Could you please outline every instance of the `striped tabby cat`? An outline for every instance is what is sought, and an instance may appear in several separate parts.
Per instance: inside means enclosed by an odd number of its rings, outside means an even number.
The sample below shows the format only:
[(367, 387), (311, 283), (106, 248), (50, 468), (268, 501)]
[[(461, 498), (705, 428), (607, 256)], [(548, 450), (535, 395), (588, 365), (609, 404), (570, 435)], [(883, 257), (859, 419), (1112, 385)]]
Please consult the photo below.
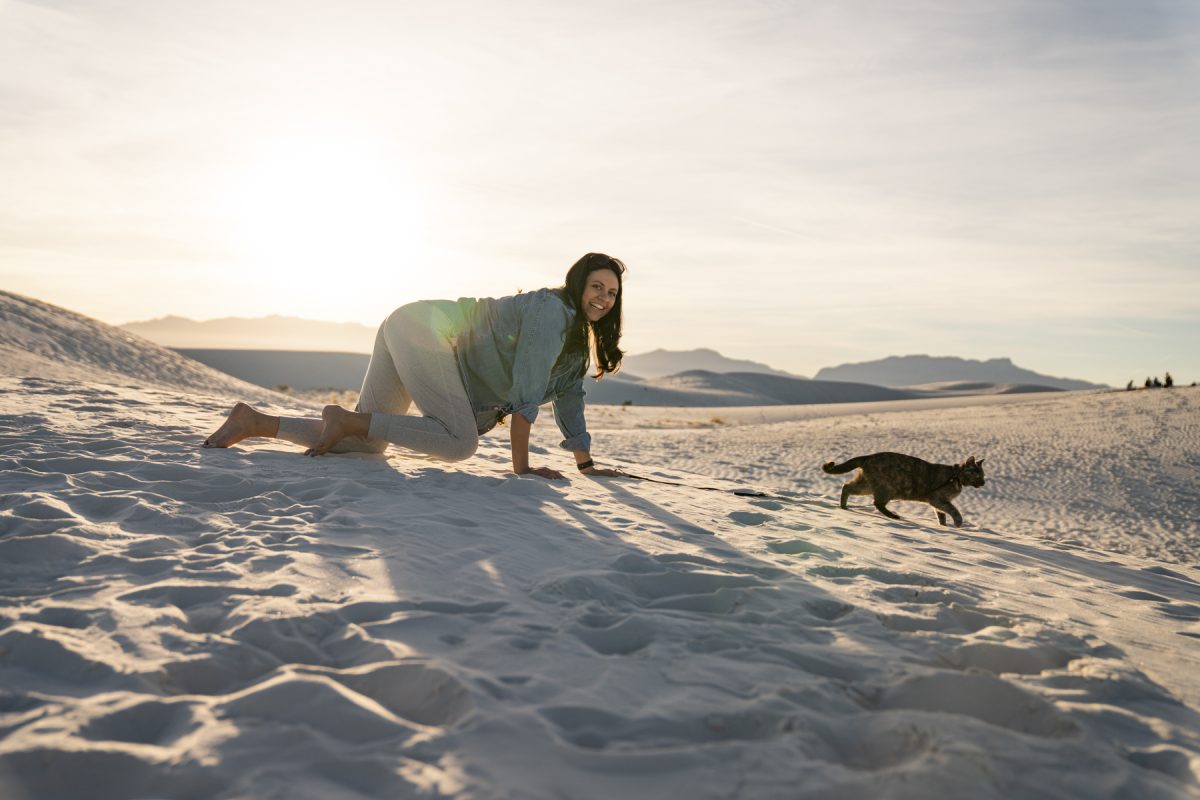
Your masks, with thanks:
[(860, 473), (842, 487), (840, 506), (845, 509), (850, 495), (874, 495), (874, 506), (886, 516), (897, 519), (901, 518), (885, 506), (892, 500), (909, 500), (925, 502), (933, 506), (942, 525), (946, 525), (946, 514), (952, 516), (955, 526), (961, 526), (963, 519), (961, 513), (950, 501), (961, 492), (963, 486), (982, 487), (985, 481), (982, 465), (983, 459), (968, 458), (963, 464), (953, 465), (934, 464), (915, 457), (897, 453), (885, 452), (853, 458), (840, 464), (829, 462), (823, 465), (823, 471), (830, 474), (841, 474), (860, 468)]

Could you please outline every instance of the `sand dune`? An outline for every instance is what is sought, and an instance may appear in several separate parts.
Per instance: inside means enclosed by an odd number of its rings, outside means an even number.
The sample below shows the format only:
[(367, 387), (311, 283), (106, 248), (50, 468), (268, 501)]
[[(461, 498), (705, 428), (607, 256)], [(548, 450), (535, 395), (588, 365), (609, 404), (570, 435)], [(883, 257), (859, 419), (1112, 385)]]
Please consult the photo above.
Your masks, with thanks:
[(864, 384), (818, 381), (755, 373), (729, 373), (723, 374), (695, 371), (657, 379), (656, 384), (685, 388), (698, 394), (711, 391), (738, 392), (756, 398), (759, 402), (747, 402), (742, 405), (800, 404), (842, 402), (864, 402), (911, 398), (910, 393)]
[(982, 381), (948, 381), (914, 385), (903, 387), (904, 390), (938, 396), (994, 394), (1015, 394), (1060, 391), (1066, 390), (1046, 385), (1026, 383), (998, 383)]
[(863, 403), (939, 397), (959, 397), (1004, 394), (1019, 394), (1064, 391), (1049, 386), (1030, 384), (996, 383), (980, 381), (952, 381), (893, 388), (871, 384), (837, 381), (803, 379), (785, 376), (750, 373), (717, 373), (694, 371), (646, 381), (644, 385), (655, 388), (675, 388), (685, 396), (680, 406), (702, 406), (709, 395), (727, 394), (743, 402), (731, 402), (727, 405), (803, 405), (833, 403)]
[[(1194, 797), (1200, 794), (1200, 580), (1194, 536), (1180, 521), (1197, 513), (1196, 391), (1076, 394), (906, 401), (864, 413), (798, 412), (790, 422), (659, 426), (663, 409), (610, 408), (596, 418), (597, 459), (689, 486), (576, 476), (562, 483), (508, 475), (504, 437), (490, 435), (474, 460), (451, 466), (402, 455), (305, 458), (278, 441), (213, 452), (196, 447), (240, 388), (211, 373), (154, 373), (154, 346), (125, 340), (137, 376), (89, 360), (118, 346), (120, 334), (97, 324), (76, 338), (82, 319), (43, 305), (34, 326), (5, 307), (0, 342), (16, 351), (59, 354), (4, 361), (0, 383), (0, 790), (2, 798), (466, 798)], [(961, 498), (968, 527), (938, 528), (924, 507), (899, 505), (904, 521), (887, 520), (864, 505), (837, 509), (835, 479), (813, 471), (820, 460), (866, 448), (920, 449), (938, 458), (978, 448), (992, 469), (988, 487)], [(565, 468), (551, 425), (535, 426), (535, 459)], [(762, 488), (768, 496), (735, 496), (738, 487)], [(38, 372), (68, 361), (80, 370)]]
[(175, 389), (199, 389), (212, 392), (237, 393), (268, 401), (272, 396), (260, 388), (205, 366), (136, 335), (47, 303), (0, 290), (0, 360), (4, 365), (2, 374), (71, 380), (97, 380), (120, 384), (170, 386)]
[(822, 381), (759, 373), (721, 373), (699, 370), (693, 370), (671, 375), (632, 382), (622, 380), (619, 374), (586, 383), (588, 402), (613, 405), (668, 406), (683, 408), (714, 408), (752, 406), (800, 405), (839, 403), (862, 403), (953, 395), (1002, 394), (1040, 390), (1035, 387), (998, 386), (993, 384), (971, 384), (972, 390), (958, 385), (917, 387), (902, 390), (858, 383)]

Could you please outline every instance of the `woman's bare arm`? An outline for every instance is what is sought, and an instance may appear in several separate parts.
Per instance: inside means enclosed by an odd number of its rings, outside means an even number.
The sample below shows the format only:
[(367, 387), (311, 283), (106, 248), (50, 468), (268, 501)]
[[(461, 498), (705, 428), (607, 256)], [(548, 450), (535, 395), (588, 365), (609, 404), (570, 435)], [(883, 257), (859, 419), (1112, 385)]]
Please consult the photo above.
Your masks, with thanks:
[(529, 463), (529, 451), (528, 447), (531, 424), (521, 413), (513, 413), (509, 419), (510, 436), (513, 470), (517, 474), (535, 474), (548, 479), (563, 479), (564, 477), (560, 472), (546, 467), (530, 468)]

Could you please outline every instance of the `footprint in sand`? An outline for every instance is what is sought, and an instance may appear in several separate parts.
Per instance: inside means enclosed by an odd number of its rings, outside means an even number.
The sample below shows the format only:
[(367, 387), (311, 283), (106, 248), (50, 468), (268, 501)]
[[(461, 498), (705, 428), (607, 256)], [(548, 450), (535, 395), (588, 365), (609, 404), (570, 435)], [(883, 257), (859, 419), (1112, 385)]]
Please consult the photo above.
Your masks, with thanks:
[(253, 573), (274, 572), (284, 568), (295, 562), (295, 557), (285, 554), (279, 554), (277, 555), (250, 557), (246, 562), (247, 568)]
[(469, 640), (476, 629), (494, 622), (495, 615), (507, 606), (506, 602), (496, 601), (468, 604), (445, 601), (394, 601), (361, 603), (348, 606), (335, 616), (340, 623), (351, 622), (360, 626), (373, 641), (406, 650), (411, 649), (434, 654), (448, 647), (455, 647)]
[(371, 637), (361, 628), (348, 626), (333, 614), (318, 614), (305, 617), (255, 618), (226, 634), (232, 639), (273, 657), (281, 663), (347, 667), (370, 661), (393, 660), (397, 654), (384, 643)]
[(809, 574), (833, 579), (837, 583), (848, 583), (857, 579), (867, 579), (882, 585), (872, 590), (873, 596), (896, 606), (895, 613), (877, 612), (878, 622), (889, 630), (905, 633), (926, 632), (952, 633), (957, 632), (974, 632), (988, 628), (1009, 628), (1017, 621), (1010, 616), (976, 606), (977, 599), (969, 594), (951, 589), (942, 581), (923, 575), (876, 568), (844, 567), (832, 565), (821, 565), (808, 569)]
[(283, 673), (230, 696), (213, 706), (219, 716), (234, 720), (255, 720), (262, 723), (319, 731), (325, 736), (361, 745), (395, 737), (414, 735), (418, 730), (376, 703), (368, 701), (331, 678), (323, 675)]
[(834, 622), (855, 611), (857, 607), (853, 605), (839, 600), (828, 598), (805, 600), (802, 604), (806, 611), (818, 619), (828, 622)]
[(1133, 763), (1146, 769), (1152, 769), (1167, 775), (1185, 784), (1194, 785), (1196, 778), (1191, 766), (1192, 758), (1187, 752), (1173, 746), (1164, 744), (1142, 749), (1132, 750), (1127, 757)]
[(629, 553), (621, 556), (612, 562), (612, 568), (619, 572), (635, 574), (640, 573), (652, 573), (661, 572), (663, 568), (662, 564), (650, 556), (639, 553)]
[(939, 586), (945, 583), (940, 580), (923, 574), (897, 572), (880, 568), (842, 567), (831, 565), (824, 565), (810, 568), (807, 573), (833, 579), (837, 582), (847, 582), (860, 577), (885, 584), (919, 586)]
[(848, 719), (834, 721), (827, 742), (833, 749), (837, 760), (847, 769), (857, 772), (875, 772), (903, 766), (911, 762), (918, 762), (937, 749), (939, 736), (935, 730), (926, 730), (917, 722), (898, 714), (888, 715), (857, 715)]
[(955, 604), (941, 606), (935, 606), (933, 615), (899, 613), (889, 614), (879, 614), (879, 623), (889, 630), (905, 633), (927, 632), (948, 633), (971, 633), (994, 627), (1008, 627), (1014, 624), (1013, 619), (1001, 614)]
[(195, 715), (192, 703), (186, 701), (150, 699), (137, 701), (118, 710), (92, 719), (81, 728), (80, 733), (83, 737), (95, 741), (116, 741), (137, 744), (165, 746), (191, 733), (202, 725)]
[(657, 749), (676, 750), (683, 746), (723, 741), (751, 741), (768, 739), (787, 735), (784, 716), (774, 712), (750, 709), (739, 713), (709, 714), (701, 717), (689, 716), (685, 713), (678, 716), (660, 715), (626, 716), (590, 706), (558, 706), (539, 709), (539, 713), (556, 728), (563, 739), (576, 747), (591, 750), (603, 750), (616, 743), (626, 747), (635, 742), (643, 752)]
[(792, 540), (768, 542), (767, 548), (773, 552), (786, 555), (815, 556), (833, 560), (840, 559), (844, 554), (838, 551), (821, 547), (801, 539), (792, 539)]
[[(621, 557), (618, 562), (622, 571), (603, 573), (583, 573), (550, 579), (538, 585), (533, 592), (533, 597), (541, 601), (562, 605), (599, 604), (612, 611), (630, 612), (638, 608), (670, 609), (710, 614), (729, 614), (747, 602), (749, 591), (770, 585), (756, 574), (730, 574), (725, 571), (690, 569), (685, 562), (662, 569), (662, 564), (642, 556)], [(648, 562), (657, 566), (650, 570)]]
[(750, 526), (756, 526), (773, 521), (774, 517), (768, 514), (758, 512), (746, 511), (735, 511), (728, 514), (728, 518), (741, 525)]
[(256, 649), (239, 643), (222, 643), (208, 645), (202, 657), (190, 657), (184, 654), (182, 658), (162, 665), (160, 675), (157, 679), (164, 692), (175, 694), (218, 696), (237, 691), (253, 684), (283, 664), (278, 659)]
[(60, 694), (65, 686), (73, 691), (82, 686), (100, 686), (112, 691), (143, 688), (141, 676), (127, 672), (116, 665), (111, 664), (92, 651), (83, 640), (66, 629), (31, 628), (23, 626), (0, 631), (0, 670), (11, 675), (13, 671), (24, 673), (27, 677), (13, 683), (30, 691)]
[(451, 726), (475, 708), (474, 698), (466, 683), (435, 664), (423, 660), (385, 663), (375, 663), (339, 671), (324, 671), (325, 674), (352, 691), (377, 703), (401, 719), (426, 726)]
[(614, 623), (600, 626), (587, 624), (591, 622), (610, 622), (608, 618), (598, 618), (594, 616), (585, 616), (571, 629), (572, 633), (591, 649), (602, 655), (624, 656), (639, 651), (654, 642), (654, 627), (638, 618), (633, 616), (620, 619)]
[(1048, 643), (1004, 643), (985, 641), (972, 641), (940, 655), (944, 662), (959, 669), (979, 669), (998, 675), (1006, 674), (1035, 675), (1064, 668), (1077, 657), (1067, 650)]
[(874, 595), (887, 602), (900, 605), (907, 604), (940, 604), (947, 605), (952, 603), (967, 604), (972, 604), (976, 602), (977, 598), (961, 592), (934, 587), (918, 587), (895, 585), (875, 591)]
[(868, 709), (884, 711), (911, 710), (966, 716), (987, 724), (1029, 735), (1050, 738), (1069, 736), (1078, 731), (1078, 726), (1047, 701), (1008, 682), (987, 674), (942, 672), (908, 678), (869, 695), (863, 701)]
[(80, 630), (88, 628), (95, 624), (112, 625), (112, 614), (104, 609), (85, 609), (67, 606), (47, 606), (30, 613), (22, 614), (22, 619), (49, 626)]
[(630, 588), (637, 597), (656, 607), (670, 607), (659, 605), (672, 599), (693, 596), (711, 595), (726, 590), (749, 587), (760, 587), (766, 585), (761, 579), (748, 575), (732, 575), (720, 573), (693, 571), (670, 571), (652, 575), (630, 575), (629, 580)]
[[(18, 564), (24, 576), (32, 572), (44, 572), (61, 573), (64, 566), (77, 564), (97, 554), (99, 549), (81, 542), (77, 536), (41, 531), (36, 523), (30, 526), (23, 526), (21, 537), (11, 537), (0, 539), (0, 567), (7, 572)], [(57, 521), (48, 523), (53, 530), (62, 526)], [(15, 588), (10, 585), (8, 590)]]
[(290, 597), (299, 591), (298, 587), (290, 584), (279, 584), (263, 589), (245, 588), (217, 585), (175, 584), (161, 584), (121, 594), (117, 599), (129, 602), (143, 603), (149, 605), (172, 605), (185, 612), (197, 606), (222, 603), (233, 597), (246, 596)]
[[(369, 602), (348, 606), (340, 612), (332, 611), (307, 616), (275, 618), (256, 617), (225, 632), (221, 639), (208, 646), (203, 656), (196, 658), (183, 651), (180, 659), (163, 665), (161, 683), (167, 692), (216, 696), (242, 691), (281, 667), (350, 675), (343, 683), (356, 691), (363, 691), (364, 682), (386, 683), (386, 677), (363, 677), (370, 666), (393, 662), (410, 651), (403, 645), (387, 641), (389, 636), (403, 640), (418, 625), (417, 633), (432, 640), (438, 635), (446, 636), (450, 629), (446, 620), (462, 619), (467, 615), (455, 612), (479, 610), (481, 606), (445, 605), (450, 617), (415, 610), (421, 603), (389, 602)], [(379, 674), (395, 677), (424, 675), (418, 670), (406, 668)], [(427, 716), (405, 714), (404, 718), (423, 723)], [(385, 706), (397, 704), (397, 700), (378, 699)], [(505, 605), (492, 603), (481, 607), (493, 610)], [(379, 695), (385, 689), (371, 689), (372, 694)], [(440, 672), (433, 676), (439, 680), (446, 676)], [(361, 622), (347, 620), (348, 615)]]
[(70, 507), (60, 500), (48, 495), (46, 496), (37, 496), (25, 502), (15, 504), (11, 509), (12, 516), (24, 520), (72, 520), (76, 518)]

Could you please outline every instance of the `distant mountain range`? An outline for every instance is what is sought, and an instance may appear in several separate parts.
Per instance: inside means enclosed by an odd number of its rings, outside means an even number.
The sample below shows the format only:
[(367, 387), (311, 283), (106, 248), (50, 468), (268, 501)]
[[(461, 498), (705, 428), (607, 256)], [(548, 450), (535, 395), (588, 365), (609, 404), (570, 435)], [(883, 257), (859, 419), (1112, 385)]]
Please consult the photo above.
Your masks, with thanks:
[(206, 349), (246, 349), (362, 353), (369, 354), (373, 346), (376, 328), (356, 323), (341, 323), (274, 315), (260, 318), (231, 317), (201, 321), (175, 316), (170, 316), (144, 321), (126, 323), (120, 327), (161, 345), (173, 348)]
[[(714, 407), (867, 402), (976, 394), (1004, 394), (1059, 390), (1044, 385), (973, 382), (944, 383), (898, 389), (854, 382), (814, 380), (760, 372), (716, 372), (704, 370), (689, 370), (671, 375), (645, 379), (624, 377), (622, 372), (599, 381), (587, 377), (584, 386), (589, 403), (693, 407)], [(200, 349), (178, 349), (178, 352), (237, 378), (269, 388), (285, 385), (295, 389), (357, 389), (370, 359), (366, 354), (283, 351)]]
[[(295, 317), (273, 315), (261, 318), (231, 317), (202, 321), (176, 316), (126, 323), (120, 327), (162, 345), (183, 351), (204, 351), (211, 354), (218, 350), (297, 351), (370, 354), (377, 328), (355, 323), (339, 323), (309, 320)], [(621, 369), (629, 377), (654, 378), (692, 370), (702, 370), (721, 373), (736, 372), (762, 373), (798, 377), (757, 362), (726, 357), (711, 349), (698, 349), (681, 351), (655, 350), (647, 353), (626, 356)]]
[(729, 373), (733, 372), (769, 374), (795, 378), (801, 377), (777, 370), (758, 362), (729, 358), (711, 349), (700, 348), (692, 350), (674, 351), (659, 349), (647, 353), (625, 356), (622, 363), (622, 371), (643, 378), (656, 378), (695, 370), (718, 373)]
[[(921, 355), (900, 356), (821, 369), (811, 381), (757, 362), (726, 357), (712, 349), (660, 350), (625, 356), (620, 374), (587, 386), (592, 402), (694, 405), (697, 392), (716, 405), (741, 405), (859, 401), (918, 396), (1107, 388), (1080, 380), (1048, 376), (1015, 366), (1009, 358), (981, 360)], [(374, 338), (374, 329), (361, 324), (312, 321), (293, 317), (227, 318), (201, 322), (173, 316), (120, 326), (243, 380), (269, 387), (285, 384), (299, 389), (327, 388), (356, 389), (360, 385)]]
[(1108, 388), (1101, 385), (1078, 380), (1048, 376), (1015, 366), (1009, 358), (996, 358), (983, 361), (951, 357), (934, 357), (926, 355), (891, 356), (873, 361), (823, 368), (816, 374), (815, 379), (867, 383), (891, 387), (909, 387), (949, 382), (963, 382), (978, 381), (1001, 384), (1031, 384), (1066, 390)]
[(286, 386), (296, 389), (358, 389), (361, 385), (371, 356), (362, 353), (279, 350), (265, 350), (177, 348), (176, 352), (236, 378), (268, 388)]

